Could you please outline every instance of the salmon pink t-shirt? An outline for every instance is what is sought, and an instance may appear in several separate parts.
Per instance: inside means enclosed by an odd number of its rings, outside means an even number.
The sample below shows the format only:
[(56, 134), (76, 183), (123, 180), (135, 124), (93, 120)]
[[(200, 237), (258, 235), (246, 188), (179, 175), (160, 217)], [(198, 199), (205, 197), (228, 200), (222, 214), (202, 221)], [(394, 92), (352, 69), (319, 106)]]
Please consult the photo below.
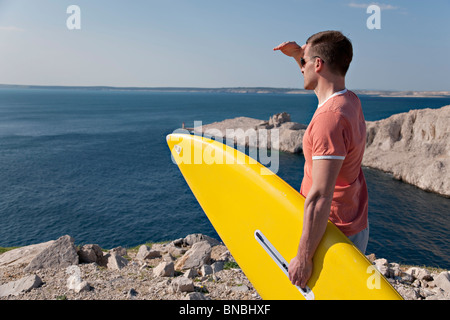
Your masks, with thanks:
[(300, 192), (306, 197), (312, 185), (312, 166), (314, 160), (323, 159), (336, 159), (343, 160), (342, 167), (338, 175), (334, 192), (329, 219), (347, 236), (354, 235), (367, 227), (368, 211), (368, 194), (367, 187), (361, 164), (365, 148), (366, 136), (366, 126), (359, 98), (352, 92), (346, 89), (334, 94), (318, 107), (303, 137), (303, 150), (305, 157), (304, 175)]

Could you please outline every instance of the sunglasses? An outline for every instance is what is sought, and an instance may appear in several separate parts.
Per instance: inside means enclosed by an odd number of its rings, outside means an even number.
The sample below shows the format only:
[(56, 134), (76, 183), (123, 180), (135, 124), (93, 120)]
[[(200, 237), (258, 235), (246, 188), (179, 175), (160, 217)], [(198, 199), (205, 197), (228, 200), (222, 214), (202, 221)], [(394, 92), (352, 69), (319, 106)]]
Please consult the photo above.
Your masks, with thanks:
[[(305, 66), (307, 61), (303, 58), (300, 58), (300, 66), (303, 68)], [(312, 56), (314, 57), (310, 57), (312, 58), (308, 60), (310, 60), (316, 58), (320, 58), (323, 62), (323, 58), (322, 60), (319, 56)]]

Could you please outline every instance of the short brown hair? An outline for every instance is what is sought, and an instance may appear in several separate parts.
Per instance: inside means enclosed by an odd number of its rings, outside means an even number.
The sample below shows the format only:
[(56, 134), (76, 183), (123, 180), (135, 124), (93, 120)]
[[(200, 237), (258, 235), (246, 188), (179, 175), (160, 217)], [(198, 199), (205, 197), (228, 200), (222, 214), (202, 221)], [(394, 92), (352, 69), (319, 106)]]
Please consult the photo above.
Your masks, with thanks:
[(336, 73), (343, 76), (346, 74), (353, 56), (353, 49), (350, 40), (338, 31), (323, 31), (310, 36), (306, 42), (306, 44), (310, 44), (311, 48), (311, 56), (318, 56), (328, 64), (332, 72)]

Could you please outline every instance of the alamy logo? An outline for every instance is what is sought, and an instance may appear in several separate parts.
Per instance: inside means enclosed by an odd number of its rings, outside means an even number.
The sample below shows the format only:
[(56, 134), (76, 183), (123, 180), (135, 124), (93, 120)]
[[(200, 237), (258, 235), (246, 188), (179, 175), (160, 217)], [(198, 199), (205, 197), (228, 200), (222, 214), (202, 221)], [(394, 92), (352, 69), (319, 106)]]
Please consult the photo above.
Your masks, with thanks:
[(366, 12), (372, 15), (368, 17), (366, 24), (368, 29), (370, 30), (377, 29), (381, 29), (381, 8), (377, 5), (369, 5)]
[(67, 7), (66, 13), (71, 15), (67, 18), (66, 23), (66, 25), (69, 30), (80, 30), (81, 28), (81, 10), (79, 6), (75, 5), (69, 5), (71, 6)]
[[(195, 132), (223, 144), (223, 150), (218, 150), (216, 145), (211, 144), (201, 149), (201, 141), (193, 140), (193, 146), (189, 143), (184, 149), (178, 144), (174, 145), (174, 150), (176, 153), (176, 157), (172, 156), (172, 161), (176, 164), (205, 164), (209, 165), (216, 164), (256, 164), (258, 159), (261, 164), (270, 170), (262, 170), (260, 174), (265, 175), (277, 174), (279, 167), (279, 129), (267, 129), (247, 129), (245, 132), (242, 128), (226, 129), (224, 133), (220, 129), (210, 128), (204, 131), (202, 130), (202, 121), (194, 121)], [(239, 157), (232, 157), (225, 152), (226, 144), (236, 145), (236, 150), (242, 153), (246, 153), (246, 146), (250, 147), (248, 157), (243, 158)], [(177, 129), (172, 133), (190, 135), (189, 131), (185, 129)], [(197, 149), (195, 147), (198, 142)]]
[(380, 289), (381, 287), (381, 276), (376, 267), (372, 265), (371, 265), (367, 268), (366, 272), (370, 275), (367, 280), (367, 288), (371, 290), (376, 289)]

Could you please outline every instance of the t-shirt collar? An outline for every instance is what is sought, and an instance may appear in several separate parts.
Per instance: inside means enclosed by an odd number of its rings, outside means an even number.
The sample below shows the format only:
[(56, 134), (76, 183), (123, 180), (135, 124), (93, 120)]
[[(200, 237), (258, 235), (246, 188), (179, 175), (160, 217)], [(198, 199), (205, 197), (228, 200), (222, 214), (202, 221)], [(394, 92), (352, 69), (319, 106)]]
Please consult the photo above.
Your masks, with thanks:
[(324, 105), (327, 101), (333, 97), (338, 95), (345, 94), (347, 92), (347, 88), (346, 88), (342, 90), (334, 93), (326, 99), (323, 103), (319, 104), (317, 108), (319, 108)]

